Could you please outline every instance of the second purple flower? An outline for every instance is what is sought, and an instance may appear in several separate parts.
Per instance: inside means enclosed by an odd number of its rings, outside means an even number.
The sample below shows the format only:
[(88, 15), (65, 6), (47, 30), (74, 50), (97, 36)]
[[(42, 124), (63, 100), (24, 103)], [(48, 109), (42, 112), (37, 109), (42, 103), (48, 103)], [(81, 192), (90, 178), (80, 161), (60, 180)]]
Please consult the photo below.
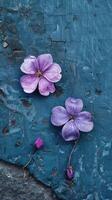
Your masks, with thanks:
[(82, 111), (83, 107), (83, 101), (80, 99), (75, 99), (71, 97), (69, 97), (65, 102), (65, 108), (62, 106), (57, 106), (52, 109), (51, 122), (54, 126), (63, 126), (62, 129), (62, 136), (65, 140), (66, 141), (70, 141), (78, 139), (80, 135), (80, 131), (84, 132), (88, 132), (92, 130), (93, 129), (93, 125), (91, 113), (90, 113), (86, 111)]
[(53, 93), (55, 92), (55, 88), (54, 83), (58, 82), (61, 78), (62, 77), (61, 72), (61, 68), (57, 63), (53, 63), (53, 59), (51, 55), (49, 54), (42, 54), (37, 57), (33, 56), (28, 56), (30, 57), (25, 58), (23, 63), (21, 66), (21, 71), (25, 73), (27, 75), (23, 75), (20, 80), (22, 88), (23, 88), (24, 92), (29, 93), (31, 93), (35, 91), (38, 85), (38, 89), (41, 95), (46, 96), (47, 96), (51, 93)]

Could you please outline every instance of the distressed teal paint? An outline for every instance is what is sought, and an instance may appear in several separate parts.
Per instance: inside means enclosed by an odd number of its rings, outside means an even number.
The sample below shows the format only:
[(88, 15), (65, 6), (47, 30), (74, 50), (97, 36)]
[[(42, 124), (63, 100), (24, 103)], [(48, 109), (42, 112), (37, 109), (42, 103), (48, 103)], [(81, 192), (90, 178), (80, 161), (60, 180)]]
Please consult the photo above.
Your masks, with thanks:
[[(0, 3), (0, 158), (14, 164), (22, 166), (29, 160), (30, 153), (33, 152), (33, 144), (37, 136), (41, 136), (45, 142), (45, 146), (43, 150), (36, 152), (34, 156), (34, 161), (28, 166), (30, 173), (34, 175), (38, 180), (51, 187), (61, 199), (69, 200), (74, 200), (85, 199), (90, 200), (97, 199), (112, 199), (112, 163), (111, 158), (112, 154), (111, 150), (112, 140), (112, 57), (112, 0), (55, 0), (37, 0), (25, 0), (15, 1), (11, 0), (5, 1), (1, 0)], [(82, 135), (73, 157), (73, 163), (75, 170), (75, 184), (71, 186), (64, 180), (64, 171), (66, 168), (68, 154), (72, 146), (72, 143), (65, 143), (59, 134), (60, 130), (53, 127), (50, 123), (50, 116), (52, 107), (59, 105), (63, 105), (65, 100), (69, 96), (78, 97), (83, 99), (86, 110), (91, 111), (94, 117), (95, 128), (91, 133)], [(63, 72), (63, 79), (57, 84), (57, 92), (49, 97), (42, 97), (36, 92), (30, 95), (24, 93), (20, 86), (19, 80), (22, 74), (20, 71), (20, 66), (23, 61), (24, 57), (30, 54), (37, 55), (47, 52), (51, 53), (55, 61), (61, 65)]]

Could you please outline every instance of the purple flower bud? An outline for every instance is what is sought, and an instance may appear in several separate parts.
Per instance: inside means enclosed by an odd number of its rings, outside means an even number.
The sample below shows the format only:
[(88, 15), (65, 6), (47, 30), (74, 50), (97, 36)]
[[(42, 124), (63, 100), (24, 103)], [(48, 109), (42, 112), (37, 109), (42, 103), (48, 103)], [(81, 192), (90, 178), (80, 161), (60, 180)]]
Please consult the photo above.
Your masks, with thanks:
[(37, 149), (41, 149), (43, 147), (44, 143), (42, 139), (41, 138), (37, 138), (34, 144)]
[(72, 180), (74, 178), (74, 174), (73, 167), (71, 166), (69, 166), (66, 171), (66, 176), (68, 180)]

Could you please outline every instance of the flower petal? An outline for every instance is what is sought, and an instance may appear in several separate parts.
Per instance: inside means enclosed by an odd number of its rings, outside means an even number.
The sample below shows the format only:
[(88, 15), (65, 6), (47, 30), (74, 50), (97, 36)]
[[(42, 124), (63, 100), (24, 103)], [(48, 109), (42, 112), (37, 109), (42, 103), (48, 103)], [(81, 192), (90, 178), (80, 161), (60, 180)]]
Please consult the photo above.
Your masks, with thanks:
[(74, 120), (70, 120), (70, 121), (66, 123), (62, 129), (62, 137), (63, 137), (65, 141), (70, 141), (78, 139), (80, 135), (79, 130), (76, 126), (74, 122)]
[(52, 111), (51, 119), (51, 123), (56, 126), (61, 126), (65, 124), (69, 119), (68, 113), (67, 112), (65, 108), (61, 106), (57, 106), (53, 108)]
[(57, 63), (53, 63), (44, 73), (43, 76), (48, 80), (51, 82), (57, 82), (61, 79), (62, 75), (60, 74), (61, 72), (61, 68)]
[(20, 82), (22, 87), (24, 91), (24, 92), (29, 93), (30, 93), (34, 92), (36, 88), (39, 81), (39, 78), (34, 75), (25, 75), (21, 77)]
[(67, 98), (67, 100), (65, 101), (65, 105), (67, 110), (69, 114), (74, 115), (78, 113), (82, 110), (83, 106), (83, 101), (80, 99), (75, 99), (71, 97)]
[(91, 113), (86, 111), (81, 111), (83, 112), (78, 113), (77, 118), (79, 119), (91, 121), (92, 119), (92, 117)]
[(53, 59), (51, 55), (52, 54), (43, 54), (39, 56), (38, 55), (38, 59), (37, 57), (38, 61), (40, 70), (43, 72), (49, 68), (52, 64), (53, 63)]
[(39, 90), (40, 94), (44, 96), (48, 96), (50, 93), (54, 93), (55, 91), (55, 87), (53, 83), (51, 83), (43, 77), (42, 77), (39, 82)]
[(23, 63), (22, 64), (20, 68), (22, 72), (26, 73), (27, 74), (35, 74), (36, 70), (36, 65), (35, 67), (36, 63), (36, 57), (34, 56), (30, 56), (26, 58), (25, 58)]
[(84, 132), (88, 132), (92, 130), (93, 128), (93, 122), (90, 120), (92, 120), (91, 113), (84, 111), (82, 112), (80, 112), (77, 117), (75, 121), (75, 123), (77, 127), (77, 129), (78, 127), (80, 131)]

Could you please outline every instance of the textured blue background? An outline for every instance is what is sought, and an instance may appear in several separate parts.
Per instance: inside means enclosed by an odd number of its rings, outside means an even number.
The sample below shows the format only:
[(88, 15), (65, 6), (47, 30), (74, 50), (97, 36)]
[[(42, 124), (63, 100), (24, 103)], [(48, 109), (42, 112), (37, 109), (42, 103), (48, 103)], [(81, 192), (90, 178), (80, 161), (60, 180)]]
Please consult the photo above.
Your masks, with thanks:
[[(32, 146), (37, 135), (39, 135), (45, 140), (45, 147), (42, 151), (36, 152), (34, 156), (35, 160), (29, 166), (29, 170), (38, 180), (51, 187), (61, 199), (70, 200), (112, 200), (112, 151), (111, 147), (112, 143), (112, 0), (18, 0), (0, 0), (0, 158), (14, 164), (23, 166), (29, 159), (30, 153), (33, 151)], [(66, 168), (68, 154), (72, 146), (70, 143), (65, 143), (59, 135), (59, 130), (50, 125), (49, 119), (52, 107), (58, 105), (62, 105), (68, 96), (79, 97), (84, 99), (85, 109), (91, 112), (94, 116), (95, 128), (90, 134), (82, 134), (80, 142), (76, 149), (73, 159), (73, 163), (75, 168), (75, 185), (69, 185), (64, 178), (64, 171)], [(20, 66), (23, 61), (24, 57), (30, 54), (37, 55), (47, 52), (51, 53), (55, 61), (60, 64), (63, 70), (63, 79), (57, 85), (57, 92), (49, 97), (42, 97), (36, 93), (28, 95), (23, 92), (20, 86), (19, 80), (22, 74), (20, 71)]]

